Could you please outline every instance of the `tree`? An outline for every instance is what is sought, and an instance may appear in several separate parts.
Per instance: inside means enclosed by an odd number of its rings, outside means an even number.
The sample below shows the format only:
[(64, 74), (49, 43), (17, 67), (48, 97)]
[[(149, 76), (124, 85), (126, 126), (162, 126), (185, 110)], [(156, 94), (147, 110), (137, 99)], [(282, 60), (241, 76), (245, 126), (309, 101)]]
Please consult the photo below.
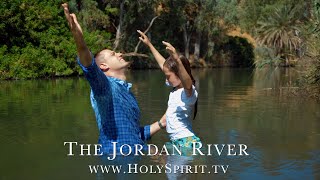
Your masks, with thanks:
[[(76, 49), (61, 7), (61, 0), (39, 1), (41, 0), (25, 1), (11, 0), (2, 2), (0, 8), (0, 59), (0, 71), (1, 79), (20, 78), (30, 78), (74, 75), (82, 73), (77, 65), (75, 58), (76, 53)], [(104, 30), (108, 26), (108, 19), (97, 6), (96, 2), (91, 0), (75, 1), (69, 2), (72, 11), (77, 13), (79, 21), (83, 24), (83, 28), (86, 40), (93, 53), (105, 47), (109, 46), (108, 42), (111, 34)]]
[[(207, 58), (211, 58), (213, 54), (215, 44), (218, 44), (224, 41), (228, 41), (228, 38), (226, 36), (227, 31), (231, 28), (233, 28), (237, 25), (238, 19), (238, 1), (234, 0), (220, 0), (216, 1), (204, 0), (200, 0), (199, 3), (201, 8), (200, 8), (198, 16), (196, 18), (196, 31), (195, 49), (194, 54), (197, 59), (201, 53), (200, 44), (204, 44), (207, 49), (201, 50), (208, 53), (202, 55), (207, 55)], [(204, 36), (203, 40), (200, 39)]]
[(301, 32), (300, 26), (301, 26), (300, 20), (303, 14), (302, 13), (300, 7), (296, 6), (295, 7), (291, 6), (284, 5), (283, 7), (279, 8), (274, 8), (273, 15), (267, 17), (263, 17), (261, 21), (258, 22), (259, 27), (258, 28), (258, 35), (257, 39), (258, 43), (263, 44), (275, 50), (276, 54), (285, 59), (285, 65), (288, 66), (289, 64), (289, 60), (294, 56), (296, 56), (296, 52), (300, 49), (302, 41)]

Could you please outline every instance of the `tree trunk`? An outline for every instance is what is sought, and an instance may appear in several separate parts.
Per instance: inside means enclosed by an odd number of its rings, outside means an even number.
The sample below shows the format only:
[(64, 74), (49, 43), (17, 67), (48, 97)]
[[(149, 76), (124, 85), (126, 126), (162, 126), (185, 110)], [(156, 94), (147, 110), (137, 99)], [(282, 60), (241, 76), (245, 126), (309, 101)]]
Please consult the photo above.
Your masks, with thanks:
[(190, 35), (188, 35), (187, 28), (186, 26), (188, 25), (186, 23), (183, 27), (183, 32), (184, 42), (185, 52), (185, 56), (188, 60), (190, 55), (189, 51), (190, 39)]
[(195, 44), (194, 49), (195, 47), (194, 52), (194, 60), (197, 61), (199, 60), (200, 54), (200, 49), (201, 37), (202, 33), (201, 32), (197, 32)]
[(123, 21), (124, 9), (124, 3), (125, 1), (124, 0), (120, 2), (120, 7), (119, 22), (116, 33), (116, 38), (114, 42), (114, 48), (113, 48), (114, 50), (118, 48), (120, 41), (121, 37), (121, 33)]

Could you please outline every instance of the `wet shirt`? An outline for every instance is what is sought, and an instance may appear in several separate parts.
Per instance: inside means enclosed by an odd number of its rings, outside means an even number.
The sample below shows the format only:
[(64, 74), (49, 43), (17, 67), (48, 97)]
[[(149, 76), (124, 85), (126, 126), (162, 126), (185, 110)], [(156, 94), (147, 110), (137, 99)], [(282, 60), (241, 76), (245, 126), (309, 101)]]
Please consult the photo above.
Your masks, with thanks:
[(94, 57), (92, 60), (92, 64), (88, 67), (84, 67), (80, 62), (78, 57), (78, 63), (82, 69), (86, 78), (89, 82), (91, 88), (91, 92), (90, 96), (92, 107), (95, 113), (97, 125), (99, 130), (99, 143), (103, 146), (102, 150), (104, 154), (108, 154), (113, 153), (113, 142), (117, 142), (117, 152), (121, 146), (126, 144), (122, 150), (127, 153), (129, 148), (128, 145), (133, 148), (138, 144), (144, 145), (144, 142), (150, 138), (150, 126), (140, 127), (139, 118), (140, 120), (140, 110), (136, 100), (130, 89), (132, 85), (131, 84), (119, 79), (107, 76), (99, 69), (95, 62)]
[(177, 89), (172, 91), (169, 96), (168, 104), (168, 108), (166, 114), (166, 118), (167, 124), (166, 129), (169, 135), (171, 141), (177, 140), (178, 139), (187, 137), (194, 136), (194, 133), (192, 129), (192, 120), (191, 122), (194, 112), (194, 106), (197, 100), (198, 94), (194, 86), (192, 86), (193, 89), (191, 97), (187, 97), (187, 95), (184, 89), (184, 88)]

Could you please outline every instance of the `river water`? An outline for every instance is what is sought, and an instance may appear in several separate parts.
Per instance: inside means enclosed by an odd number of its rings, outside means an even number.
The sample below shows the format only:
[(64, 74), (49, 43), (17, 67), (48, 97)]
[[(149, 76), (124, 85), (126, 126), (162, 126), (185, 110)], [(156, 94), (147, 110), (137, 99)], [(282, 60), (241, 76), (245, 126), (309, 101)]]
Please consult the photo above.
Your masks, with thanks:
[[(295, 92), (299, 72), (294, 69), (281, 69), (271, 70), (265, 69), (257, 71), (241, 69), (200, 69), (193, 72), (199, 94), (197, 118), (193, 122), (193, 128), (195, 132), (201, 139), (204, 145), (211, 144), (245, 144), (248, 148), (248, 156), (209, 155), (176, 158), (172, 156), (160, 157), (152, 157), (142, 156), (138, 161), (139, 167), (143, 166), (136, 175), (130, 173), (129, 178), (144, 179), (241, 179), (320, 179), (320, 104), (310, 99), (292, 96)], [(0, 140), (1, 168), (0, 179), (98, 179), (109, 178), (128, 179), (124, 173), (91, 174), (88, 165), (101, 165), (101, 158), (93, 156), (67, 156), (68, 150), (63, 144), (67, 141), (74, 141), (84, 144), (97, 144), (98, 133), (94, 115), (89, 101), (89, 86), (85, 78), (61, 78), (63, 79), (45, 80), (2, 81), (0, 91)], [(128, 71), (128, 81), (133, 83), (132, 91), (136, 96), (142, 113), (141, 124), (146, 125), (158, 120), (165, 113), (170, 88), (165, 86), (165, 77), (160, 70)], [(167, 164), (189, 165), (193, 170), (183, 174), (163, 171), (151, 174), (150, 168)], [(160, 146), (169, 140), (165, 131), (161, 131), (148, 142)], [(227, 170), (225, 174), (219, 166), (215, 172), (212, 165), (223, 165)], [(200, 172), (199, 166), (208, 166), (204, 173)], [(149, 167), (147, 174), (143, 172)], [(197, 167), (199, 172), (194, 172)]]

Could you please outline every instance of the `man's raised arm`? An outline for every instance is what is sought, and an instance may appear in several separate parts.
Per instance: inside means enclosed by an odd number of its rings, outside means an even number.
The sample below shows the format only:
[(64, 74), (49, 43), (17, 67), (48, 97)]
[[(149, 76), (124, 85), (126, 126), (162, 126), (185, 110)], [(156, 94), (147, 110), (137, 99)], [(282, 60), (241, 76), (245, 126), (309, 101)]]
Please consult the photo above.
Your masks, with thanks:
[(70, 14), (69, 12), (68, 5), (67, 3), (63, 3), (62, 6), (64, 10), (64, 13), (68, 22), (70, 28), (74, 39), (76, 44), (78, 55), (80, 59), (80, 63), (84, 66), (87, 67), (91, 65), (92, 61), (91, 53), (90, 52), (86, 44), (85, 43), (82, 30), (78, 22), (75, 14)]

